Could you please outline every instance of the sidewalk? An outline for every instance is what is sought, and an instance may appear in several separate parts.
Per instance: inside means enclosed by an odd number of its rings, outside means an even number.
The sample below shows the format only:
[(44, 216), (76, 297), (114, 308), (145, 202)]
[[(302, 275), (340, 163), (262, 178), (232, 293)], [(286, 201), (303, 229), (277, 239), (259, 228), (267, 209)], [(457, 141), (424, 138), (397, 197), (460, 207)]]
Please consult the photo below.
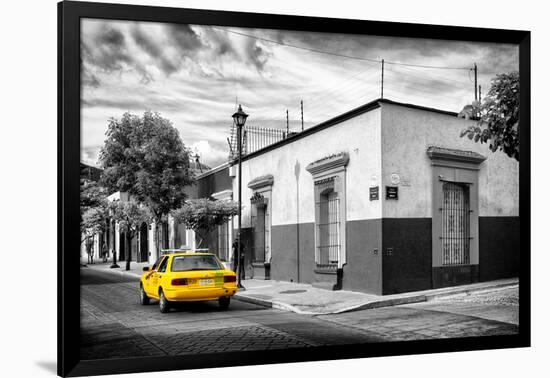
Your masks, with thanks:
[(313, 287), (311, 285), (267, 280), (244, 280), (243, 285), (247, 290), (237, 292), (235, 298), (239, 300), (302, 314), (317, 315), (335, 314), (344, 312), (422, 302), (444, 297), (480, 291), (489, 291), (504, 287), (517, 286), (520, 281), (516, 278), (507, 279), (429, 290), (383, 296), (342, 290), (338, 291), (330, 291)]
[[(512, 287), (519, 284), (519, 280), (515, 278), (499, 280), (452, 287), (381, 296), (344, 290), (332, 291), (316, 288), (308, 284), (294, 283), (270, 280), (261, 280), (249, 279), (242, 282), (246, 290), (241, 290), (235, 295), (235, 299), (272, 308), (280, 309), (301, 314), (318, 315), (334, 314), (352, 311), (391, 306), (428, 301), (432, 299), (481, 291), (488, 291), (506, 287)], [(90, 264), (86, 268), (94, 269), (135, 278), (141, 277), (143, 267), (151, 265), (147, 263), (140, 263), (132, 262), (130, 271), (125, 271), (125, 261), (118, 263), (120, 268), (110, 269), (111, 262)]]
[(90, 264), (86, 264), (85, 270), (86, 268), (90, 269), (99, 270), (116, 274), (129, 277), (140, 278), (143, 272), (143, 267), (149, 266), (153, 265), (146, 262), (139, 263), (132, 261), (130, 265), (130, 270), (126, 271), (125, 269), (126, 265), (126, 261), (117, 261), (118, 268), (110, 268), (112, 261), (105, 262), (107, 263), (101, 262)]

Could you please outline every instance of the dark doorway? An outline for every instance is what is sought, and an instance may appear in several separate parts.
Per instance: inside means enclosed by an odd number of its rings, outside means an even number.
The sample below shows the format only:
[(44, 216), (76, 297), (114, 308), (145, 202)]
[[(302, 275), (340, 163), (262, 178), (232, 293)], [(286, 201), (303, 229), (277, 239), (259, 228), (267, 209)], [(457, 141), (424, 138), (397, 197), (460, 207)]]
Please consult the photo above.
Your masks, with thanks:
[(148, 227), (146, 223), (142, 223), (140, 227), (139, 234), (139, 250), (138, 261), (140, 262), (144, 262), (148, 261)]
[(433, 288), (461, 285), (477, 282), (478, 272), (478, 265), (470, 265), (470, 246), (471, 242), (470, 231), (470, 226), (472, 213), (470, 210), (470, 194), (468, 184), (449, 182), (443, 182), (442, 187), (443, 201), (440, 209), (441, 223), (440, 249), (442, 266), (433, 268)]
[(254, 228), (254, 237), (253, 258), (253, 262), (265, 262), (266, 232), (266, 221), (265, 217), (266, 213), (266, 205), (263, 204), (256, 207), (257, 210), (256, 215), (253, 220)]

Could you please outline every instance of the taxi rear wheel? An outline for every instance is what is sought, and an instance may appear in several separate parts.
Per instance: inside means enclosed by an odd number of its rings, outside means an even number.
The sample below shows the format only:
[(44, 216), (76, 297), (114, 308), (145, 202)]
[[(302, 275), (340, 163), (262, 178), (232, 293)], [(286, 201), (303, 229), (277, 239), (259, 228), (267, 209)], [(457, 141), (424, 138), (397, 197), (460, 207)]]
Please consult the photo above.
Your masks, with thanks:
[(230, 297), (220, 297), (218, 301), (219, 303), (219, 308), (222, 309), (226, 309), (229, 307), (230, 301)]
[(170, 307), (170, 303), (169, 302), (166, 298), (162, 290), (162, 288), (159, 292), (159, 308), (161, 313), (165, 313), (169, 312)]
[(141, 305), (147, 305), (150, 303), (150, 299), (147, 295), (144, 290), (143, 285), (140, 285), (140, 301)]

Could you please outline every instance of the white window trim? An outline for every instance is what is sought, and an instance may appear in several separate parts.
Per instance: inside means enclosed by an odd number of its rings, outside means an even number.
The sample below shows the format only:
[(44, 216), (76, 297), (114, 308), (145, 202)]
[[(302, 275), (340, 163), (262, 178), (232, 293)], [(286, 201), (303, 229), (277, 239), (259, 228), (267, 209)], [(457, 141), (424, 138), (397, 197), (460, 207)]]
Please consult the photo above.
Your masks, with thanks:
[[(265, 220), (266, 224), (265, 227), (269, 229), (268, 236), (265, 241), (265, 258), (264, 263), (270, 263), (272, 256), (272, 189), (274, 181), (273, 175), (267, 175), (258, 177), (250, 181), (247, 186), (253, 191), (253, 195), (257, 193), (263, 196), (266, 201), (266, 209), (267, 215)], [(252, 208), (251, 211), (252, 214)]]
[(347, 152), (340, 152), (318, 160), (308, 165), (306, 169), (312, 176), (314, 187), (314, 193), (315, 223), (314, 231), (315, 233), (315, 262), (318, 263), (318, 247), (320, 242), (317, 227), (319, 220), (319, 216), (316, 204), (320, 201), (320, 192), (315, 182), (325, 179), (334, 178), (334, 192), (338, 193), (340, 207), (339, 211), (340, 217), (339, 221), (340, 223), (339, 233), (340, 243), (340, 248), (337, 268), (340, 269), (347, 263), (346, 254), (346, 221), (347, 217), (346, 212), (346, 168), (349, 161), (349, 156)]

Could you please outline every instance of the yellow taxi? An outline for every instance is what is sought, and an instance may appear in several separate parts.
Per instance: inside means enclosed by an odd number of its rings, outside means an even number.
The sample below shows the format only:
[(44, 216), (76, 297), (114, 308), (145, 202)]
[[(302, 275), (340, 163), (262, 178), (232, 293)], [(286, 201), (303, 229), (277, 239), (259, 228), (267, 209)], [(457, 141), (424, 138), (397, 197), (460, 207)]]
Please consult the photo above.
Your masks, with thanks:
[(152, 267), (145, 267), (140, 280), (140, 301), (143, 306), (149, 304), (151, 298), (159, 300), (159, 308), (162, 313), (169, 312), (172, 302), (184, 302), (218, 300), (220, 309), (227, 309), (230, 303), (230, 299), (237, 291), (236, 275), (233, 271), (226, 269), (214, 254), (199, 252), (186, 251), (168, 253), (160, 257)]

